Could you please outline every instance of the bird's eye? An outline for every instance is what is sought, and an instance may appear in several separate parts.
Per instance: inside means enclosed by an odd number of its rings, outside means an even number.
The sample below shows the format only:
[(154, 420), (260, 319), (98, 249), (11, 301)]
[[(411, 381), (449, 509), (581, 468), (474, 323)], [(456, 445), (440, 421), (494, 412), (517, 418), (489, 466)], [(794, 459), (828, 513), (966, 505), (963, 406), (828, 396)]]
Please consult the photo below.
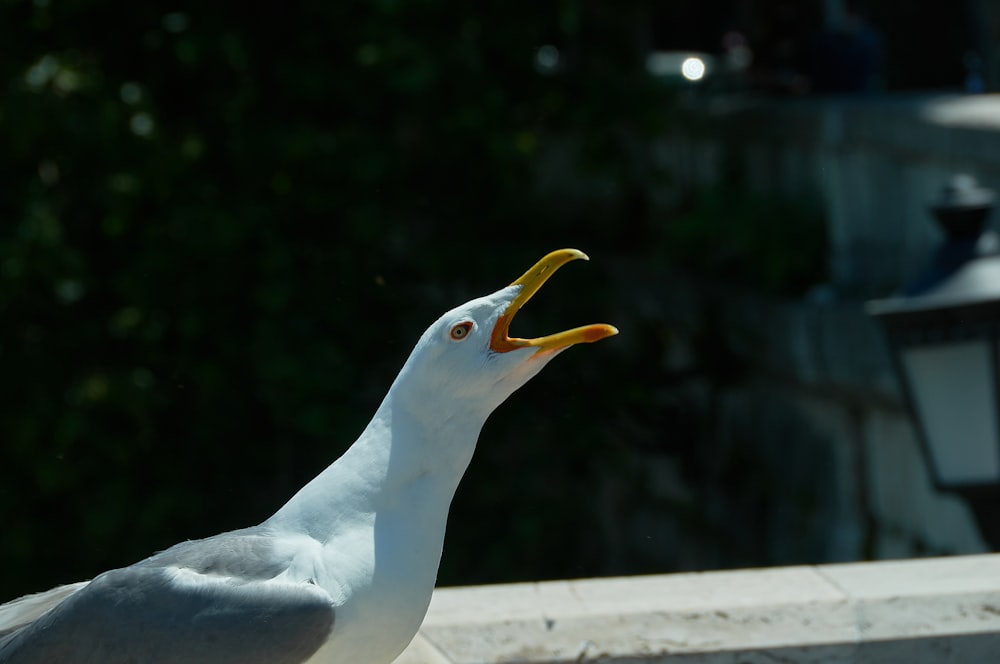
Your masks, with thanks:
[(464, 322), (451, 327), (450, 336), (453, 340), (462, 340), (467, 337), (467, 336), (473, 327), (473, 322)]

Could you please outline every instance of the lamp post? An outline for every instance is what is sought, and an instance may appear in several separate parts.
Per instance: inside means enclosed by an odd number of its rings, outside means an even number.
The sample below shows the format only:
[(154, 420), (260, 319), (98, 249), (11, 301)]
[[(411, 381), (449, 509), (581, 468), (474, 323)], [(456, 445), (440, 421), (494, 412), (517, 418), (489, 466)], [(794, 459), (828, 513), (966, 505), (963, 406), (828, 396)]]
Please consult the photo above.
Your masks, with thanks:
[(905, 399), (916, 423), (918, 435), (936, 488), (963, 496), (972, 510), (985, 540), (993, 550), (1000, 550), (1000, 238), (985, 226), (995, 202), (995, 192), (979, 186), (971, 176), (957, 174), (947, 185), (930, 209), (947, 236), (928, 269), (898, 296), (868, 303), (867, 311), (882, 322)]

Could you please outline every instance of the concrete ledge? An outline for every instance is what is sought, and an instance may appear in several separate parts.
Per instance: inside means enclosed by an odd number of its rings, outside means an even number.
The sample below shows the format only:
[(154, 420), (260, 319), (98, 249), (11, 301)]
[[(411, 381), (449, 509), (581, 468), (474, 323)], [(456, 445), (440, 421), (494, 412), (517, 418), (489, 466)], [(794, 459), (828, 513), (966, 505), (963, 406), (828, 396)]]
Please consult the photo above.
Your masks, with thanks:
[(1000, 554), (962, 557), (702, 573), (437, 589), (419, 635), (395, 664), (445, 664), (609, 662), (629, 663), (674, 662), (733, 663), (776, 662), (1000, 662)]

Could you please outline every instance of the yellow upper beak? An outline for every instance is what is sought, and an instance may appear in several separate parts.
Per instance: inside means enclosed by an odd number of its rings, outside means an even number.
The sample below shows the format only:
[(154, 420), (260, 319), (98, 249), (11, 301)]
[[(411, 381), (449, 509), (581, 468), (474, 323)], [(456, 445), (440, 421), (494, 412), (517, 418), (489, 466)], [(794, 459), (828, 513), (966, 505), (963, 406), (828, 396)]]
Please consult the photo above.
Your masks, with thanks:
[(577, 259), (590, 260), (583, 252), (575, 249), (562, 249), (550, 253), (544, 257), (511, 285), (521, 287), (515, 298), (499, 318), (492, 332), (490, 347), (495, 352), (507, 352), (518, 348), (534, 347), (540, 350), (557, 350), (579, 343), (590, 343), (618, 334), (618, 330), (613, 326), (605, 324), (593, 324), (542, 337), (530, 339), (512, 338), (508, 336), (509, 326), (518, 311), (541, 287), (550, 276), (564, 264)]

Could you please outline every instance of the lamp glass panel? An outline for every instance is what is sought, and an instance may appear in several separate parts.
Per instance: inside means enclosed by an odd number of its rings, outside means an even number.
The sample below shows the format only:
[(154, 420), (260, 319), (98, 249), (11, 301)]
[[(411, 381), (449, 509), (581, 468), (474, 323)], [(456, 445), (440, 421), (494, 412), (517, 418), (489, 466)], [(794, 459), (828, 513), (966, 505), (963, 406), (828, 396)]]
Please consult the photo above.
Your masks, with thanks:
[(995, 371), (989, 340), (977, 340), (951, 344), (905, 347), (900, 351), (919, 419), (923, 423), (937, 475), (943, 485), (962, 486), (1000, 481), (1000, 441), (998, 437), (997, 404), (993, 375)]

